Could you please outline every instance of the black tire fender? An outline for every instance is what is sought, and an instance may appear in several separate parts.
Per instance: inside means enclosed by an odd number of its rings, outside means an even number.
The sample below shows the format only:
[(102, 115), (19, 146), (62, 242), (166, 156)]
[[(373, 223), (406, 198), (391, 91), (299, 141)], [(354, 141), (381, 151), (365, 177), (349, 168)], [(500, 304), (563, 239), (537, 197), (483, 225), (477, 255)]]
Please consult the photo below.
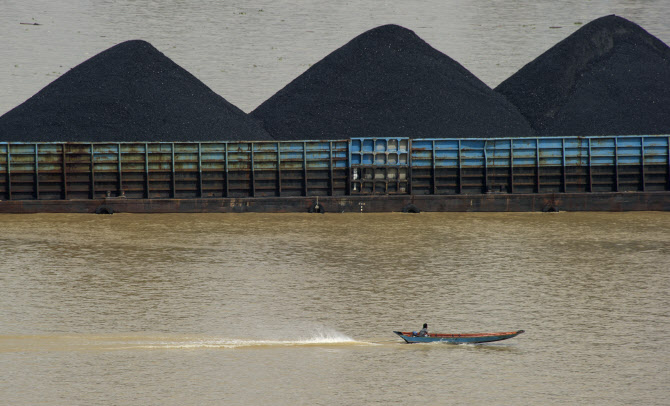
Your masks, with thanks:
[(97, 208), (96, 207), (95, 214), (114, 214), (114, 209), (108, 206), (101, 206)]
[(319, 213), (323, 214), (327, 211), (322, 203), (316, 203), (311, 206), (310, 207), (308, 211), (310, 213)]
[(419, 208), (413, 204), (408, 204), (402, 208), (402, 212), (405, 213), (419, 213), (421, 212)]
[(559, 209), (556, 205), (552, 204), (547, 204), (542, 208), (542, 212), (551, 212), (549, 213), (555, 212), (559, 212)]

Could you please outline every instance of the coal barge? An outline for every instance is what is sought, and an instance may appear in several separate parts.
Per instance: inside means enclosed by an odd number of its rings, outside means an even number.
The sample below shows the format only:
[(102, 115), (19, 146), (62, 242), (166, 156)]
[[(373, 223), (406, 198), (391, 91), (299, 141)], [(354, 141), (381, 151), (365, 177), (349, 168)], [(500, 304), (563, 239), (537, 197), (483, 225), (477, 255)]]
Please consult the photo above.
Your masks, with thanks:
[(564, 211), (670, 211), (670, 135), (641, 136), (463, 139), (356, 138), (326, 141), (232, 142), (133, 142), (105, 143), (59, 142), (40, 143), (0, 142), (0, 213), (60, 212), (64, 213), (253, 212), (323, 212)]

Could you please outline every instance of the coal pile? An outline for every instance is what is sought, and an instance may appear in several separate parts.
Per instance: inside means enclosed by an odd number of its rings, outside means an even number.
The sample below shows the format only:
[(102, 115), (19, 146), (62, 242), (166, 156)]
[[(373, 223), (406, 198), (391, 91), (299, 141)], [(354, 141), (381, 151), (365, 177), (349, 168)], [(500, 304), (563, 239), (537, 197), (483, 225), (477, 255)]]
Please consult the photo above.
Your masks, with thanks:
[(590, 22), (531, 62), (494, 89), (517, 106), (540, 136), (565, 136), (663, 134), (670, 134), (670, 47), (634, 23), (620, 17), (609, 15)]
[(46, 142), (69, 141), (99, 142), (104, 141), (179, 141), (266, 140), (271, 138), (256, 121), (215, 93), (199, 80), (164, 55), (147, 42), (136, 40), (119, 44), (95, 56), (70, 70), (22, 104), (0, 117), (0, 141), (35, 141)]
[(410, 30), (394, 25), (385, 25), (363, 33), (321, 60), (253, 111), (251, 115), (263, 122), (266, 130), (277, 140), (326, 139), (338, 139), (354, 137), (407, 137), (411, 138), (472, 137), (522, 137), (535, 135), (528, 123), (514, 106), (455, 61), (430, 46)]

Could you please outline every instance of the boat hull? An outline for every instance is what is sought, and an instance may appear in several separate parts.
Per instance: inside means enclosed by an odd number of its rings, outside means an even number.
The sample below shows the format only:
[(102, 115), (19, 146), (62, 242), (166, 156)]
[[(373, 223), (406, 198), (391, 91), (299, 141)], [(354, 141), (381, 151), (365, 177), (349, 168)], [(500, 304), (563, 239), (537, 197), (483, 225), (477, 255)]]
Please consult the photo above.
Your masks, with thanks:
[(670, 211), (670, 134), (596, 137), (498, 138), (467, 139), (453, 138), (416, 139), (394, 137), (384, 138), (357, 138), (334, 140), (167, 142), (0, 142), (0, 213), (262, 213), (423, 212)]
[(407, 343), (426, 343), (439, 342), (455, 344), (472, 344), (492, 342), (504, 340), (512, 338), (524, 332), (524, 330), (518, 330), (513, 332), (486, 333), (472, 334), (431, 334), (423, 337), (415, 336), (410, 332), (405, 332), (393, 331)]

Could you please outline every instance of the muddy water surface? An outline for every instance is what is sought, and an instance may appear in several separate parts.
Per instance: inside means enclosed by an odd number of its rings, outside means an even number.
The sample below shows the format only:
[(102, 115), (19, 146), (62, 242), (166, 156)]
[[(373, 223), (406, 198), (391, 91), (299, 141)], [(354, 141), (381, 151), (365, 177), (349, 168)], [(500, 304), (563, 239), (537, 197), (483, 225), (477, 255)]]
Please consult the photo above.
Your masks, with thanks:
[[(670, 289), (670, 216), (664, 213), (450, 214), (415, 214), (129, 215), (0, 215), (0, 392), (7, 404), (28, 405), (48, 400), (48, 404), (359, 404), (419, 401), (437, 404), (463, 403), (523, 404), (660, 405), (667, 401)], [(424, 321), (435, 332), (471, 332), (525, 329), (526, 333), (511, 340), (484, 346), (405, 345), (391, 333), (396, 329), (417, 330)]]

